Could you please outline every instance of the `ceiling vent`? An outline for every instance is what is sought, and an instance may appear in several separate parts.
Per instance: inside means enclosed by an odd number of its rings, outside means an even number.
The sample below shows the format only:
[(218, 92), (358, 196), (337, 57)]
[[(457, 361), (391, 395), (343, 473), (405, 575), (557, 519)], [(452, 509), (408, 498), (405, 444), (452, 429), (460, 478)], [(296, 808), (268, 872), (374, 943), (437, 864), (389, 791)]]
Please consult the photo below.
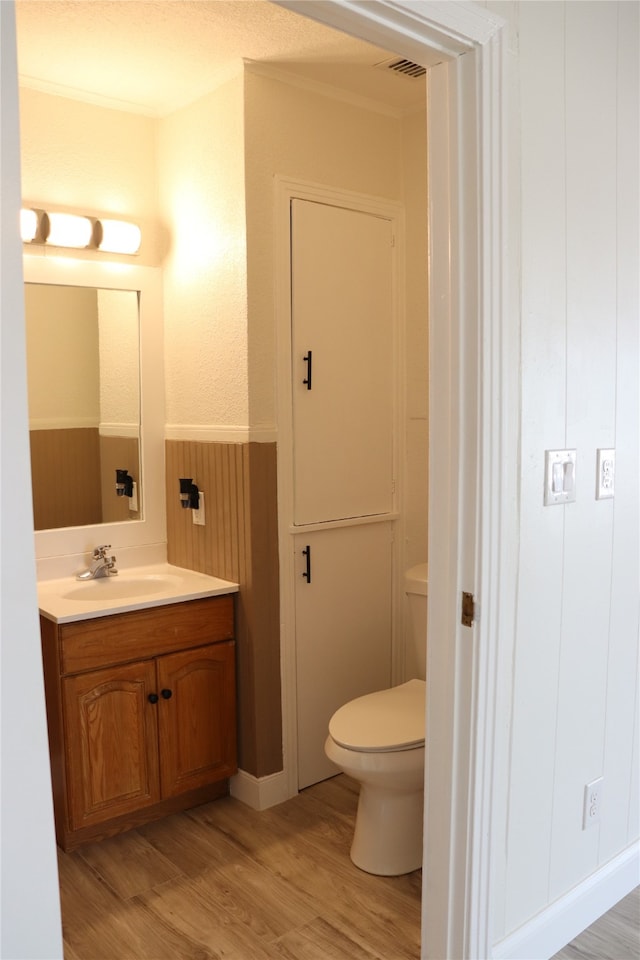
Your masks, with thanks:
[(403, 75), (412, 78), (420, 78), (426, 76), (426, 68), (416, 63), (406, 59), (398, 58), (395, 58), (381, 62), (374, 65), (379, 69), (389, 70), (395, 73)]

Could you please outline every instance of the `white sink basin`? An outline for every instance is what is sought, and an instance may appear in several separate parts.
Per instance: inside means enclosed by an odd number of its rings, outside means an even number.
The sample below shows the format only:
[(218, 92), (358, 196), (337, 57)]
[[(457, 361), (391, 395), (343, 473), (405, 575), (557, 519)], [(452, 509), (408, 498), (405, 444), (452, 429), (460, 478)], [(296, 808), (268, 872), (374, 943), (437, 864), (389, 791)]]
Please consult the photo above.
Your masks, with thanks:
[(238, 592), (238, 584), (165, 563), (121, 569), (117, 576), (81, 581), (67, 577), (60, 579), (43, 580), (38, 583), (38, 604), (41, 615), (58, 623), (63, 623), (100, 617), (127, 611), (137, 610), (189, 600)]
[(102, 603), (106, 601), (148, 596), (165, 592), (168, 589), (179, 585), (181, 581), (179, 577), (171, 575), (150, 575), (150, 576), (122, 579), (118, 577), (111, 577), (101, 578), (80, 583), (72, 589), (61, 595), (62, 599), (92, 603)]

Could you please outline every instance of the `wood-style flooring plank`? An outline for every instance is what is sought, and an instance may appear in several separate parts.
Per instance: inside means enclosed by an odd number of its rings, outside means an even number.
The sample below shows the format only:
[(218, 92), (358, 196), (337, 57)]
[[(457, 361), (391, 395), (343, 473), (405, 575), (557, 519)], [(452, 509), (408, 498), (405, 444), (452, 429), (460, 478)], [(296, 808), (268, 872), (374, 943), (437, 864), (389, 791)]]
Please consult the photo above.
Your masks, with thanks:
[(357, 804), (357, 785), (342, 776), (310, 788), (288, 802), (266, 811), (257, 812), (227, 797), (66, 854), (60, 852), (65, 960), (266, 960), (356, 958), (363, 960), (418, 960), (420, 936), (420, 872), (397, 878), (375, 878), (357, 869), (348, 858)]
[(640, 886), (632, 892), (553, 957), (552, 960), (640, 960)]

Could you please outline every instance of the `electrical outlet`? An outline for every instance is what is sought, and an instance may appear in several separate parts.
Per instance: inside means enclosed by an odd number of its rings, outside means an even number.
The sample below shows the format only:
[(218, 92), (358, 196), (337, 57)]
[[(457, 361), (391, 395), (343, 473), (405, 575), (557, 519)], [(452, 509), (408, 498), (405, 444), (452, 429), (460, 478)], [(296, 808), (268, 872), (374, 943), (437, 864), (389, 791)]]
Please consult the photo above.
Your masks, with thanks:
[(597, 454), (596, 499), (614, 498), (615, 467), (615, 449), (598, 449)]
[(198, 509), (193, 509), (192, 512), (193, 525), (205, 525), (205, 507), (204, 494), (200, 492), (198, 493), (199, 501)]
[(583, 815), (583, 830), (598, 823), (600, 820), (603, 792), (603, 777), (601, 777), (584, 786)]
[(136, 481), (133, 481), (132, 486), (132, 495), (129, 499), (129, 512), (138, 512), (138, 500), (137, 485)]

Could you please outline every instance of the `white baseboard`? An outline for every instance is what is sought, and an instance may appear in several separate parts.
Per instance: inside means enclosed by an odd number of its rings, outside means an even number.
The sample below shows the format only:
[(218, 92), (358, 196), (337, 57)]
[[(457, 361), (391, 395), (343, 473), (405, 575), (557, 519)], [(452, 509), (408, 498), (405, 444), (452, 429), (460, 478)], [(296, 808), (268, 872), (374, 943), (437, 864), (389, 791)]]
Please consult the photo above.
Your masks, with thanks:
[(256, 810), (264, 810), (281, 803), (290, 798), (293, 794), (289, 790), (288, 779), (284, 771), (261, 778), (257, 778), (240, 769), (238, 773), (230, 779), (230, 792), (232, 796)]
[(493, 947), (493, 960), (547, 960), (560, 950), (613, 906), (640, 883), (640, 843), (635, 843), (502, 941)]

